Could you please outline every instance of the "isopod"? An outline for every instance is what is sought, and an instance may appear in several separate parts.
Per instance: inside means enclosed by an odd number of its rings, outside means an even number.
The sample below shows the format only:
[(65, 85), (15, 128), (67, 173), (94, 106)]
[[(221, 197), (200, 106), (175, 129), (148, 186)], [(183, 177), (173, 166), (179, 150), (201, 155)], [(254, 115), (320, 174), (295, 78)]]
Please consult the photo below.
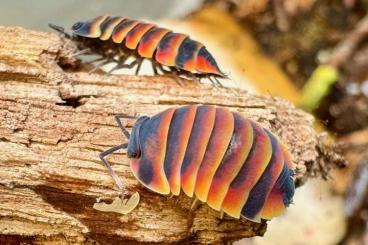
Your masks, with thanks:
[[(97, 17), (90, 21), (80, 22), (75, 23), (71, 29), (72, 35), (67, 34), (62, 27), (50, 24), (49, 26), (56, 30), (65, 34), (65, 36), (79, 43), (79, 47), (82, 51), (82, 53), (89, 52), (101, 55), (100, 64), (97, 68), (109, 62), (117, 62), (116, 66), (108, 72), (123, 68), (132, 68), (137, 65), (136, 73), (137, 75), (144, 59), (151, 60), (154, 74), (158, 74), (158, 70), (164, 74), (169, 73), (200, 79), (205, 77), (211, 79), (212, 83), (220, 84), (217, 78), (225, 78), (226, 76), (219, 68), (216, 61), (204, 45), (198, 41), (192, 40), (188, 35), (174, 32), (166, 28), (159, 27), (153, 24), (137, 20), (133, 20), (125, 17), (113, 17), (105, 15)], [(133, 57), (134, 61), (127, 65), (126, 62), (129, 57)], [(215, 78), (214, 82), (211, 78)]]
[(294, 165), (285, 146), (268, 130), (237, 112), (232, 112), (228, 109), (211, 105), (190, 105), (177, 108), (170, 108), (151, 117), (143, 116), (137, 119), (130, 134), (122, 124), (119, 116), (114, 117), (127, 138), (128, 142), (101, 153), (100, 157), (109, 170), (123, 194), (125, 194), (124, 185), (104, 157), (118, 150), (127, 148), (127, 156), (130, 160), (130, 167), (137, 180), (144, 186), (154, 192), (165, 195), (179, 195), (181, 191), (187, 195), (207, 204), (212, 208), (235, 218), (243, 217), (259, 223), (262, 219), (270, 219), (281, 214), (292, 201), (295, 189), (294, 178)]

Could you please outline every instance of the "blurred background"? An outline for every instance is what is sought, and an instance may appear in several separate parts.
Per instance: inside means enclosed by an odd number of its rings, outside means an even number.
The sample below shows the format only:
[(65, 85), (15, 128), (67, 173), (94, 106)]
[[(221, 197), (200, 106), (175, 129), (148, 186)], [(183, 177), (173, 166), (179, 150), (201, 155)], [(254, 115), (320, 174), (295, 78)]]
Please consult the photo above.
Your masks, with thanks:
[(43, 31), (50, 31), (46, 24), (53, 23), (67, 27), (80, 20), (86, 20), (102, 14), (109, 14), (153, 21), (179, 32), (185, 32), (205, 44), (218, 60), (220, 67), (232, 78), (227, 85), (243, 88), (251, 92), (283, 97), (303, 109), (315, 115), (316, 119), (316, 128), (320, 131), (327, 131), (348, 162), (346, 168), (330, 170), (327, 178), (316, 177), (297, 189), (294, 203), (284, 215), (269, 222), (268, 230), (264, 237), (245, 239), (235, 244), (368, 244), (368, 15), (368, 0), (164, 0), (112, 0), (106, 1), (92, 0), (88, 1), (76, 0), (57, 1), (43, 0), (20, 0), (14, 1), (0, 0), (0, 25), (16, 25)]

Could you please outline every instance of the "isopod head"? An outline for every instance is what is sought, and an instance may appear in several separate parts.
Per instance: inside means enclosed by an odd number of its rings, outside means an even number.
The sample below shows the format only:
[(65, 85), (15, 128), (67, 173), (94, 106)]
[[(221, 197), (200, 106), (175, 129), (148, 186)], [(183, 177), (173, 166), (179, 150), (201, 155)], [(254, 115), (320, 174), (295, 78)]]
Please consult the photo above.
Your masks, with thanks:
[(141, 149), (139, 137), (140, 133), (141, 125), (142, 127), (143, 122), (149, 119), (149, 117), (145, 116), (143, 116), (139, 118), (138, 117), (137, 121), (134, 126), (130, 136), (127, 150), (127, 154), (128, 158), (139, 158), (141, 154)]
[(71, 29), (73, 30), (71, 31), (76, 31), (82, 27), (84, 23), (82, 22), (77, 22), (74, 24), (73, 25)]
[(78, 22), (73, 25), (71, 29), (72, 29), (74, 35), (91, 38), (96, 38), (100, 36), (101, 35), (101, 31), (100, 26), (107, 17), (108, 19), (108, 16), (100, 16), (90, 21), (82, 22)]

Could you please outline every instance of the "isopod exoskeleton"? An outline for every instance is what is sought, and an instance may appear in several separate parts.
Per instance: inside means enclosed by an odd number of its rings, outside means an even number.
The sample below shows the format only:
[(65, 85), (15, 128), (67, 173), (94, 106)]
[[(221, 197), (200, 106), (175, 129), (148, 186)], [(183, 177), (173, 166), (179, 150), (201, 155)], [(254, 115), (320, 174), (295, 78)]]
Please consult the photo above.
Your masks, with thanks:
[[(139, 182), (156, 193), (178, 195), (183, 191), (188, 197), (194, 197), (207, 204), (215, 210), (221, 211), (235, 218), (243, 217), (249, 220), (258, 222), (262, 219), (270, 219), (281, 214), (292, 201), (295, 187), (293, 165), (289, 153), (275, 135), (255, 122), (225, 108), (208, 105), (191, 105), (177, 108), (170, 108), (151, 117), (144, 116), (139, 118), (134, 125), (131, 136), (121, 123), (120, 119), (116, 117), (119, 125), (129, 139), (128, 143), (113, 148), (101, 154), (101, 158), (107, 166), (108, 164), (104, 157), (119, 149), (126, 148), (132, 172)], [(124, 193), (123, 184), (113, 172), (112, 176)]]
[[(149, 59), (152, 63), (154, 72), (157, 74), (159, 69), (162, 73), (173, 73), (190, 77), (203, 78), (224, 78), (226, 77), (220, 70), (215, 60), (203, 44), (197, 41), (193, 40), (187, 35), (174, 32), (168, 29), (159, 27), (153, 24), (123, 17), (100, 16), (90, 21), (80, 22), (75, 23), (71, 29), (72, 35), (66, 34), (63, 28), (53, 25), (49, 25), (53, 28), (63, 33), (68, 37), (78, 42), (80, 48), (98, 54), (102, 55), (104, 61), (109, 62), (115, 61), (118, 64), (112, 70), (137, 66), (136, 74), (139, 70), (143, 59)], [(129, 64), (126, 64), (128, 57), (132, 57), (136, 60)], [(164, 67), (170, 68), (168, 71)]]

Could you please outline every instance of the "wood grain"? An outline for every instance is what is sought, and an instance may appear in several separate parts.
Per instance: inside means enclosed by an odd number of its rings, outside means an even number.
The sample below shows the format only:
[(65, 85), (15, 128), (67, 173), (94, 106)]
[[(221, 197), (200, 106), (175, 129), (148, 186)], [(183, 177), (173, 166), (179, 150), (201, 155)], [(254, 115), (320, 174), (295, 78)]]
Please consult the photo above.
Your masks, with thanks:
[[(202, 204), (195, 211), (190, 211), (191, 200), (183, 195), (177, 198), (170, 198), (152, 193), (139, 184), (130, 171), (125, 153), (116, 154), (109, 159), (131, 193), (138, 191), (141, 195), (141, 201), (137, 209), (127, 215), (100, 212), (92, 208), (97, 196), (111, 201), (119, 192), (98, 158), (99, 153), (113, 146), (126, 141), (114, 122), (112, 115), (122, 113), (129, 115), (152, 115), (168, 107), (194, 103), (205, 104), (214, 104), (227, 107), (259, 122), (279, 136), (292, 153), (293, 159), (297, 165), (297, 177), (300, 184), (310, 176), (325, 172), (320, 169), (334, 166), (337, 162), (324, 160), (328, 150), (322, 150), (316, 133), (313, 128), (313, 117), (293, 107), (289, 102), (274, 97), (253, 95), (241, 90), (221, 88), (215, 88), (208, 84), (201, 84), (191, 81), (184, 81), (185, 86), (179, 86), (171, 76), (107, 76), (101, 73), (88, 74), (76, 59), (70, 57), (76, 47), (70, 42), (51, 33), (37, 32), (16, 27), (0, 27), (0, 235), (0, 243), (7, 241), (20, 241), (37, 244), (81, 244), (192, 243), (214, 243), (237, 240), (241, 238), (265, 234), (266, 223), (258, 224), (243, 220), (236, 220), (226, 216), (223, 220), (218, 219), (219, 214)], [(124, 120), (125, 126), (132, 127), (134, 119)]]

